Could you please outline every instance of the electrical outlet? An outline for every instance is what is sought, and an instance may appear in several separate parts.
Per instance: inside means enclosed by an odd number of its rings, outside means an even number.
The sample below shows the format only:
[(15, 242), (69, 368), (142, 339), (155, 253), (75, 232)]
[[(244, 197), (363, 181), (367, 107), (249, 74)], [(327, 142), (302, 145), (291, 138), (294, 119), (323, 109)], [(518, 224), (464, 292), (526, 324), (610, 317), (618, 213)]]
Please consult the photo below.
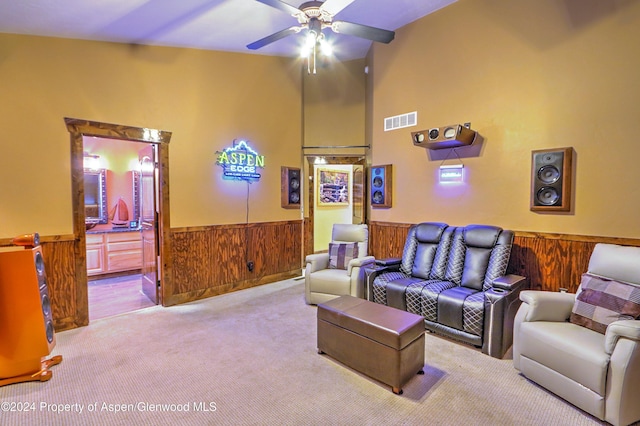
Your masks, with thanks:
[(254, 268), (254, 262), (252, 261), (248, 261), (247, 263), (247, 267), (250, 272), (252, 272)]

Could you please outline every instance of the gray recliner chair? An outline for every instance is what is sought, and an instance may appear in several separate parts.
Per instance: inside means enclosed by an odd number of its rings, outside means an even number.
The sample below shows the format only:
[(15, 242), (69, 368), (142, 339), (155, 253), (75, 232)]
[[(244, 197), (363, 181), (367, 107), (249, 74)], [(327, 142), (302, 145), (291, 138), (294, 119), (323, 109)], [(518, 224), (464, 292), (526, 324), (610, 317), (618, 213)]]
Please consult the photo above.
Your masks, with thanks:
[(373, 266), (376, 259), (372, 256), (368, 256), (368, 226), (364, 224), (334, 224), (332, 230), (332, 238), (328, 253), (319, 253), (306, 256), (305, 279), (305, 300), (307, 304), (317, 304), (325, 302), (342, 295), (349, 295), (363, 299), (365, 282), (364, 267)]
[(591, 256), (587, 273), (583, 275), (577, 294), (536, 291), (523, 291), (520, 296), (523, 302), (517, 313), (514, 326), (513, 364), (524, 376), (592, 415), (614, 425), (626, 425), (640, 420), (640, 320), (636, 319), (640, 313), (640, 248), (597, 243)]

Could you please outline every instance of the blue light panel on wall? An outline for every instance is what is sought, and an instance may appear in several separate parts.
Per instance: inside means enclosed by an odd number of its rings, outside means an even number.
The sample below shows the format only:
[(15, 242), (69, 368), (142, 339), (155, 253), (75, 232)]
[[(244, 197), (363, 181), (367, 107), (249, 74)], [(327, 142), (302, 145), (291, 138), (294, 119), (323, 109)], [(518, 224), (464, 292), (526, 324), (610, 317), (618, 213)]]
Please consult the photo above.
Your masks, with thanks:
[(464, 169), (462, 164), (457, 165), (446, 165), (440, 166), (439, 171), (439, 183), (462, 183), (464, 180)]

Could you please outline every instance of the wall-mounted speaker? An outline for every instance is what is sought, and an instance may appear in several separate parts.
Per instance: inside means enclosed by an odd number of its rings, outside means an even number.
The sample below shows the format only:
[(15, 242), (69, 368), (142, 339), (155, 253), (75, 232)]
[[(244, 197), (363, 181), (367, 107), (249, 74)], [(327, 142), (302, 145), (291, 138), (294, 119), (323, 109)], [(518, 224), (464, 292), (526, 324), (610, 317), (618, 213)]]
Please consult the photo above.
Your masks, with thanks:
[(465, 126), (458, 124), (446, 126), (431, 128), (427, 130), (412, 132), (413, 145), (435, 150), (453, 148), (470, 145), (474, 142), (477, 132)]
[(530, 211), (551, 211), (566, 212), (571, 210), (573, 153), (573, 148), (561, 148), (532, 151), (531, 184)]
[(3, 348), (0, 352), (0, 378), (6, 378), (32, 374), (42, 370), (42, 359), (51, 352), (56, 343), (49, 292), (41, 246), (31, 247), (26, 245), (23, 248), (0, 252), (0, 324), (0, 339)]
[(301, 174), (301, 169), (282, 166), (281, 169), (281, 207), (288, 209), (296, 209), (300, 208), (302, 187)]
[(388, 208), (392, 207), (392, 165), (383, 165), (381, 166), (373, 166), (371, 169), (370, 182), (371, 206), (375, 208)]

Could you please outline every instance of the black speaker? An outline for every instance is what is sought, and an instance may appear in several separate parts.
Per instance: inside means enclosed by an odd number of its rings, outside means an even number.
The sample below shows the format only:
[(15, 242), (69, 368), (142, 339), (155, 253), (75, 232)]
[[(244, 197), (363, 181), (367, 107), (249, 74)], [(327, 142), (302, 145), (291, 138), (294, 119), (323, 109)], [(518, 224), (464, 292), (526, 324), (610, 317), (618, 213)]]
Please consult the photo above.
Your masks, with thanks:
[(295, 209), (300, 208), (302, 184), (301, 186), (301, 170), (298, 168), (294, 168), (282, 166), (281, 169), (281, 207), (288, 209)]
[(392, 205), (392, 165), (383, 165), (381, 166), (372, 166), (371, 171), (370, 182), (371, 206), (378, 208), (390, 208)]
[(0, 354), (0, 378), (4, 378), (36, 373), (41, 369), (41, 359), (49, 354), (55, 345), (55, 336), (50, 298), (41, 246), (32, 246), (25, 244), (24, 248), (0, 253), (0, 320), (2, 324), (0, 339), (6, 350)]
[(561, 148), (532, 151), (531, 184), (530, 211), (552, 211), (565, 212), (571, 210), (573, 151), (573, 148)]

